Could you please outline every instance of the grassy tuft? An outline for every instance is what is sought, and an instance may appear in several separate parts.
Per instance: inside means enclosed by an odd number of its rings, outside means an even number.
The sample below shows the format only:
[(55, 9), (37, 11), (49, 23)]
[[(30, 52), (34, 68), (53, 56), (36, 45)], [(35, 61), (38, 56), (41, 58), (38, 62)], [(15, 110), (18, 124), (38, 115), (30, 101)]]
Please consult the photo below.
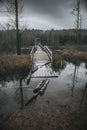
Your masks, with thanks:
[(1, 80), (14, 79), (15, 78), (16, 79), (21, 78), (25, 78), (28, 74), (30, 70), (31, 66), (31, 59), (29, 55), (18, 55), (20, 56), (14, 55), (8, 55), (10, 56), (3, 55), (5, 56), (0, 56), (0, 78)]
[(58, 54), (54, 54), (53, 57), (53, 67), (55, 71), (61, 70), (61, 69), (65, 68), (66, 64), (66, 63), (62, 58), (62, 56)]
[(87, 52), (78, 51), (70, 50), (61, 50), (63, 51), (58, 51), (55, 53), (53, 57), (54, 57), (54, 60), (56, 56), (56, 61), (55, 59), (56, 63), (60, 61), (60, 57), (59, 59), (60, 56), (62, 60), (65, 60), (72, 63), (76, 65), (80, 65), (80, 63), (85, 62), (83, 63), (87, 63)]

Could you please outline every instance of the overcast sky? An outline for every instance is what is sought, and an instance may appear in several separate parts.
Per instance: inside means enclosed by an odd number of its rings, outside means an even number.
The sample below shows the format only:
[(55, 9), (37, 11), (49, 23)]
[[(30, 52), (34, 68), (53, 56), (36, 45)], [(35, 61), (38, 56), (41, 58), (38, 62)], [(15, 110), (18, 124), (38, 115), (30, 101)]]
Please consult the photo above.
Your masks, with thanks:
[[(28, 28), (46, 29), (53, 29), (51, 28), (56, 29), (63, 29), (74, 28), (75, 26), (75, 22), (76, 16), (72, 15), (71, 12), (75, 7), (77, 3), (77, 0), (24, 0), (24, 4), (23, 17), (25, 25), (29, 27)], [(87, 28), (87, 9), (86, 11), (87, 5), (87, 0), (81, 0), (81, 6), (82, 22), (82, 26), (83, 28)], [(1, 18), (4, 22), (3, 16), (1, 16), (0, 20)]]

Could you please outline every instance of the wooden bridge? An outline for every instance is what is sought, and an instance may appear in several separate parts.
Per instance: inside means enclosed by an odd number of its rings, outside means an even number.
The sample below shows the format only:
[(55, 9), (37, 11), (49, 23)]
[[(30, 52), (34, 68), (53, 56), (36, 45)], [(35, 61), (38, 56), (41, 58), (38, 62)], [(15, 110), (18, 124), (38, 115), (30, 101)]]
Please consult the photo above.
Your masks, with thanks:
[(58, 77), (58, 75), (54, 70), (53, 72), (52, 65), (52, 53), (50, 49), (49, 50), (48, 46), (42, 46), (40, 43), (36, 45), (36, 43), (34, 47), (33, 45), (30, 55), (31, 54), (32, 63), (32, 67), (31, 76), (33, 78), (40, 78), (47, 77), (45, 78), (54, 77)]

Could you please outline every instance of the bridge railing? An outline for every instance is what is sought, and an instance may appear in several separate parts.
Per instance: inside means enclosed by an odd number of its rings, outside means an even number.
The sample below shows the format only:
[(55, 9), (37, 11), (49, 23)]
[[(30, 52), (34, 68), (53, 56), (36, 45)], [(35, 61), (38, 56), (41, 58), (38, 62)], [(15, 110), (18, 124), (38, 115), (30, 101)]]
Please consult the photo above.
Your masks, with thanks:
[(36, 46), (33, 46), (31, 52), (30, 53), (32, 61), (33, 61), (33, 56), (36, 50)]
[(52, 63), (52, 53), (50, 49), (49, 50), (48, 46), (44, 46), (44, 49), (48, 55)]
[(38, 43), (38, 45), (42, 48), (40, 49), (44, 50), (44, 46), (42, 45), (40, 44), (42, 43)]
[[(44, 46), (39, 43), (38, 44), (41, 48), (42, 50), (46, 52), (51, 62), (52, 62), (52, 53), (50, 49), (49, 50), (48, 46)], [(33, 57), (35, 52), (37, 48), (37, 45), (33, 46), (30, 54), (31, 56), (32, 61), (33, 61)]]

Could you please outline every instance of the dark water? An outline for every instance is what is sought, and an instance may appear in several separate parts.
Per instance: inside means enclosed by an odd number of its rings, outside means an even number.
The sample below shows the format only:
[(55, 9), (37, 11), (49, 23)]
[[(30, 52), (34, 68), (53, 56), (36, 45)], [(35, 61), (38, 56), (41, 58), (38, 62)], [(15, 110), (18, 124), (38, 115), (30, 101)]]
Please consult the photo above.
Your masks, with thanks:
[[(43, 95), (42, 96), (38, 95), (31, 104), (27, 104), (29, 105), (33, 105), (35, 104), (37, 105), (47, 103), (51, 105), (55, 105), (62, 104), (60, 105), (68, 104), (72, 102), (72, 105), (76, 105), (78, 103), (84, 103), (85, 98), (85, 94), (84, 89), (86, 92), (85, 86), (87, 82), (87, 69), (85, 68), (85, 64), (83, 63), (78, 67), (73, 65), (72, 63), (67, 63), (66, 67), (62, 70), (59, 72), (58, 72), (59, 74), (58, 78), (49, 78), (49, 83)], [(23, 88), (19, 87), (20, 85), (19, 81), (2, 82), (0, 85), (0, 117), (10, 116), (14, 112), (22, 107), (28, 107), (24, 105), (34, 96), (33, 90), (41, 80), (41, 78), (32, 78), (29, 85), (27, 85), (27, 81), (25, 80), (23, 80), (22, 87)]]

